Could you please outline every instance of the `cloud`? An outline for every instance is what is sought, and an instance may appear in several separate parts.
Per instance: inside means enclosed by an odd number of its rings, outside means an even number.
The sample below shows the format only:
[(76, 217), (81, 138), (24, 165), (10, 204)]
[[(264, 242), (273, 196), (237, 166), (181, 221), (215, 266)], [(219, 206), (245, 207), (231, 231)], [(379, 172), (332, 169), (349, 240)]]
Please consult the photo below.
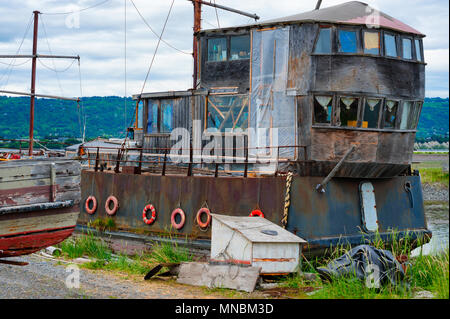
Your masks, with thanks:
[[(54, 14), (92, 6), (103, 0), (38, 0), (12, 1), (0, 0), (0, 53), (5, 54), (15, 54), (20, 43), (34, 9), (42, 12), (39, 33), (39, 53), (45, 54), (51, 53), (65, 55), (81, 55), (82, 95), (125, 95), (125, 59), (124, 6), (126, 1), (127, 21), (127, 62), (127, 95), (139, 93), (141, 89), (157, 43), (157, 38), (144, 23), (129, 0), (111, 0), (97, 7), (80, 12), (79, 16)], [(433, 96), (438, 93), (442, 96), (448, 96), (448, 0), (412, 0), (407, 3), (399, 0), (366, 0), (367, 3), (427, 34), (424, 42), (426, 66), (426, 96)], [(186, 90), (192, 85), (192, 56), (177, 51), (161, 42), (144, 91)], [(270, 0), (215, 0), (220, 4), (257, 14), (264, 20), (281, 17), (314, 9), (316, 1)], [(189, 54), (192, 50), (192, 35), (193, 15), (192, 4), (185, 0), (176, 0), (163, 37), (166, 42)], [(38, 86), (41, 93), (79, 96), (78, 67), (76, 63), (66, 72), (57, 74), (38, 63)], [(157, 34), (161, 32), (171, 1), (167, 0), (132, 0)], [(6, 65), (0, 63), (0, 89), (29, 90), (30, 63), (16, 67), (10, 74)], [(252, 19), (224, 11), (212, 8), (204, 6), (202, 16), (202, 28), (216, 28), (218, 15), (221, 27), (251, 23)], [(44, 64), (58, 70), (64, 70), (71, 61), (55, 60), (45, 60)], [(29, 30), (20, 53), (29, 55), (32, 47), (31, 34), (33, 30)], [(341, 0), (324, 0), (321, 7), (341, 4)], [(74, 18), (79, 20), (79, 27), (70, 27)]]

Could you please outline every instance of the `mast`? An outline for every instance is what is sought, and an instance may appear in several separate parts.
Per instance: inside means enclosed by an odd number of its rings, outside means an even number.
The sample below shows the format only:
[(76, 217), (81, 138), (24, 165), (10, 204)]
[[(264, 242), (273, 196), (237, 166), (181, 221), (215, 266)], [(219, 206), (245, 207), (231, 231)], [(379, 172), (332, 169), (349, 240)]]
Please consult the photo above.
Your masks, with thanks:
[(193, 0), (194, 10), (194, 17), (193, 38), (193, 57), (194, 61), (193, 80), (193, 87), (194, 91), (197, 87), (198, 71), (198, 43), (196, 35), (201, 29), (201, 2), (198, 0)]
[(34, 11), (34, 22), (33, 41), (32, 56), (33, 54), (32, 60), (31, 81), (31, 85), (30, 108), (30, 116), (29, 139), (29, 156), (32, 156), (33, 152), (33, 143), (34, 121), (34, 116), (35, 94), (36, 72), (37, 47), (38, 33), (38, 19), (40, 12), (38, 11)]

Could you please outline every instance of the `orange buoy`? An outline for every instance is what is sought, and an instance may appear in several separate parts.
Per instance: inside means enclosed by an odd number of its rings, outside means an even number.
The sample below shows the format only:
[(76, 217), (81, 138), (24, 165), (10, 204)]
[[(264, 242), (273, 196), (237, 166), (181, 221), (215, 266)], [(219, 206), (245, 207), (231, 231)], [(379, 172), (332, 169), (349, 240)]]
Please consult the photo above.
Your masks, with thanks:
[[(200, 209), (199, 209), (197, 213), (196, 218), (197, 223), (201, 228), (205, 228), (208, 227), (211, 221), (210, 209), (204, 207)], [(206, 214), (207, 218), (206, 222), (202, 222), (201, 217), (202, 214)]]
[[(115, 214), (116, 214), (117, 211), (119, 207), (119, 203), (117, 198), (114, 196), (112, 195), (108, 197), (105, 203), (105, 210), (107, 214), (111, 216)], [(113, 203), (113, 207), (111, 210), (110, 206), (110, 202), (112, 201)]]
[(262, 211), (260, 210), (253, 210), (250, 214), (249, 216), (252, 217), (256, 216), (264, 218), (264, 215)]
[[(92, 214), (96, 211), (97, 207), (97, 201), (95, 197), (91, 195), (91, 196), (88, 197), (85, 202), (85, 209), (88, 214)], [(91, 202), (92, 202), (92, 208), (89, 207)]]
[[(180, 208), (176, 208), (172, 213), (171, 218), (171, 223), (174, 228), (178, 230), (182, 228), (184, 226), (185, 220), (186, 219), (184, 211)], [(180, 215), (181, 219), (179, 223), (176, 223), (175, 219), (176, 215)]]
[[(152, 224), (155, 221), (156, 217), (156, 211), (153, 205), (151, 204), (149, 204), (145, 206), (143, 210), (143, 221), (148, 225)], [(152, 214), (150, 219), (147, 218), (147, 212), (150, 210)]]

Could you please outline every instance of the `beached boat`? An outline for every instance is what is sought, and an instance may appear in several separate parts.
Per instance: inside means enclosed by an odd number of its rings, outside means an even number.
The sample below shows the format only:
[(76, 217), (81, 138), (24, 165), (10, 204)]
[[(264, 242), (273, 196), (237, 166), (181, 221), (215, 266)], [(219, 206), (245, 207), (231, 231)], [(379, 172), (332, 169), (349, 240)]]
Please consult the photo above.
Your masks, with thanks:
[(206, 30), (200, 30), (200, 6), (213, 4), (193, 0), (195, 17), (194, 38), (194, 81), (192, 90), (136, 94), (136, 122), (130, 132), (138, 148), (110, 148), (85, 145), (90, 167), (82, 171), (81, 184), (82, 211), (78, 223), (83, 226), (96, 219), (112, 218), (121, 236), (154, 239), (171, 233), (172, 238), (189, 238), (193, 244), (207, 245), (210, 237), (210, 213), (240, 216), (263, 216), (307, 240), (306, 254), (321, 254), (331, 245), (345, 244), (358, 245), (378, 236), (386, 242), (407, 237), (415, 245), (428, 241), (432, 234), (427, 228), (419, 172), (410, 170), (414, 141), (425, 92), (425, 66), (422, 41), (424, 35), (408, 25), (361, 2), (350, 2), (313, 11), (253, 24)]
[(23, 160), (0, 162), (0, 258), (29, 254), (60, 242), (71, 235), (75, 227), (79, 212), (80, 182), (80, 162), (64, 159), (51, 159)]

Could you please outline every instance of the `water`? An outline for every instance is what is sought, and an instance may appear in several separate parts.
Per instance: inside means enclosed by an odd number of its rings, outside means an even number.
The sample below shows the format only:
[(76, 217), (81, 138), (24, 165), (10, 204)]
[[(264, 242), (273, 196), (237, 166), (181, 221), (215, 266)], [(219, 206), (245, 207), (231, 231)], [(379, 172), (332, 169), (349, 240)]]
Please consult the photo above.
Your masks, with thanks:
[(433, 235), (430, 242), (412, 251), (412, 256), (416, 255), (420, 253), (421, 247), (423, 250), (423, 254), (429, 254), (438, 252), (444, 249), (449, 247), (449, 202), (442, 202), (438, 203), (435, 202), (431, 203), (425, 203), (425, 210), (428, 226), (428, 228), (432, 231)]

